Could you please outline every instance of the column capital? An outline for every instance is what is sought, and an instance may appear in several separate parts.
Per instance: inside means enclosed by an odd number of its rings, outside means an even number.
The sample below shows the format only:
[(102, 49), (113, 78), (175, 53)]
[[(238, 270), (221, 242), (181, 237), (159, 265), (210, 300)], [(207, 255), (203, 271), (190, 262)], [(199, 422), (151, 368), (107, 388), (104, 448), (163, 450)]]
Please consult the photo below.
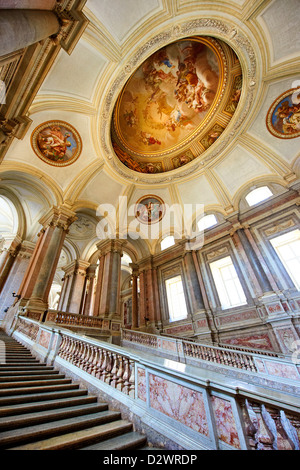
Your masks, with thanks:
[(250, 227), (251, 226), (247, 223), (243, 223), (237, 222), (232, 224), (232, 228), (230, 229), (229, 230), (229, 234), (230, 236), (235, 235), (233, 234), (239, 230), (249, 229)]
[(123, 248), (127, 241), (122, 239), (106, 239), (108, 240), (103, 240), (96, 244), (97, 248), (99, 252), (99, 257), (105, 255), (110, 252), (120, 253), (122, 257), (123, 253)]
[(137, 277), (139, 274), (139, 265), (135, 263), (130, 263), (129, 265), (132, 270), (132, 276), (133, 276)]
[(65, 231), (67, 231), (69, 227), (77, 218), (75, 212), (70, 209), (67, 205), (63, 205), (59, 206), (54, 206), (48, 210), (48, 212), (38, 221), (43, 227), (44, 229), (50, 226), (55, 227), (61, 228)]
[(7, 235), (9, 236), (4, 236), (1, 241), (0, 252), (2, 252), (6, 251), (13, 255), (14, 254), (16, 254), (16, 250), (21, 246), (22, 240), (18, 235)]

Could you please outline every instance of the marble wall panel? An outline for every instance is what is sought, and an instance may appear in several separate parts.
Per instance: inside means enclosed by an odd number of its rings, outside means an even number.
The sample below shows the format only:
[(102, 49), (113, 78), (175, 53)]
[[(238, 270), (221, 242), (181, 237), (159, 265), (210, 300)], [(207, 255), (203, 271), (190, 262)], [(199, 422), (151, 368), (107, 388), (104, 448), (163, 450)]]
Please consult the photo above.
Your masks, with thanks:
[(137, 383), (138, 393), (137, 391), (138, 398), (146, 402), (146, 373), (145, 369), (141, 368), (138, 368), (137, 371)]
[(209, 435), (208, 425), (205, 408), (203, 395), (202, 393), (173, 382), (153, 374), (149, 374), (150, 402), (150, 407), (172, 418), (205, 436)]
[(230, 401), (224, 399), (216, 396), (212, 396), (212, 404), (214, 412), (216, 425), (219, 439), (225, 443), (237, 449), (241, 448), (240, 442), (234, 417), (232, 407)]

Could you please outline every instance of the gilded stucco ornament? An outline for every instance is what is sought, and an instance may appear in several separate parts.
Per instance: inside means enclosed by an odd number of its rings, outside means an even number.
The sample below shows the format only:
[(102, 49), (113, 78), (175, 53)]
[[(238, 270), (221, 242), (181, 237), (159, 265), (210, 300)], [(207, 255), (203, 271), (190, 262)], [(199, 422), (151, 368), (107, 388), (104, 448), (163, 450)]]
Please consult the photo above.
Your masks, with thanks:
[[(206, 164), (219, 156), (239, 130), (241, 126), (249, 115), (249, 111), (253, 102), (257, 78), (257, 68), (254, 50), (248, 38), (237, 28), (232, 25), (220, 20), (214, 20), (207, 18), (201, 18), (176, 25), (150, 39), (132, 56), (112, 83), (103, 102), (103, 111), (108, 118), (100, 123), (100, 142), (106, 156), (114, 155), (108, 162), (123, 178), (135, 182), (137, 177), (141, 183), (165, 183), (174, 179), (182, 178), (196, 172), (202, 171)], [(177, 40), (183, 40), (200, 35), (204, 38), (211, 38), (220, 43), (224, 40), (225, 46), (229, 44), (241, 63), (243, 73), (242, 82), (242, 89), (238, 90), (233, 88), (232, 98), (237, 90), (239, 95), (236, 104), (237, 111), (229, 127), (217, 136), (217, 142), (213, 141), (211, 136), (212, 147), (205, 147), (207, 140), (199, 153), (193, 149), (194, 159), (184, 159), (184, 165), (179, 165), (180, 153), (172, 154), (173, 161), (177, 163), (164, 169), (157, 159), (151, 160), (151, 168), (143, 173), (139, 171), (138, 178), (131, 169), (122, 164), (115, 154), (115, 149), (111, 142), (111, 136), (108, 127), (113, 115), (116, 99), (127, 81), (131, 70), (135, 71), (153, 53)], [(162, 175), (162, 171), (171, 171), (171, 175)], [(228, 71), (225, 66), (224, 76), (228, 79)], [(183, 145), (182, 155), (185, 156), (186, 150)], [(230, 97), (227, 92), (226, 99)]]

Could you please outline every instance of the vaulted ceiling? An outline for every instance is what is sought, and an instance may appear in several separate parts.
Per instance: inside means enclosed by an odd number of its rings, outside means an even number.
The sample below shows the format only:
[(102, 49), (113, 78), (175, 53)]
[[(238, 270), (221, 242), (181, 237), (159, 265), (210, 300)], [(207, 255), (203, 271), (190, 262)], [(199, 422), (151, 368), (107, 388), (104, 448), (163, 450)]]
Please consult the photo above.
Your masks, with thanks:
[[(48, 204), (59, 204), (66, 201), (90, 218), (100, 204), (111, 204), (117, 208), (120, 196), (127, 196), (129, 205), (137, 202), (143, 195), (157, 195), (167, 204), (204, 204), (205, 212), (215, 211), (226, 217), (238, 210), (240, 198), (251, 187), (272, 181), (287, 189), (296, 182), (300, 175), (299, 152), (299, 138), (281, 138), (272, 134), (266, 124), (267, 113), (274, 101), (285, 92), (300, 86), (300, 41), (299, 30), (300, 4), (298, 0), (213, 0), (87, 0), (83, 12), (89, 22), (75, 48), (70, 54), (61, 49), (29, 109), (28, 116), (32, 122), (23, 139), (13, 141), (0, 166), (2, 182), (7, 182), (10, 189), (26, 199), (33, 223), (37, 222), (41, 210)], [(243, 80), (240, 98), (233, 116), (215, 142), (200, 152), (194, 151), (195, 159), (166, 173), (139, 173), (124, 165), (115, 154), (111, 140), (111, 121), (118, 96), (131, 75), (155, 52), (173, 42), (194, 36), (211, 37), (223, 42), (233, 49), (241, 65)], [(32, 146), (31, 135), (37, 127), (50, 120), (66, 122), (75, 128), (81, 138), (82, 148), (80, 155), (71, 165), (61, 167), (50, 165), (38, 157)], [(83, 257), (89, 257), (93, 250), (87, 250)], [(32, 230), (28, 230), (28, 236), (33, 237)]]

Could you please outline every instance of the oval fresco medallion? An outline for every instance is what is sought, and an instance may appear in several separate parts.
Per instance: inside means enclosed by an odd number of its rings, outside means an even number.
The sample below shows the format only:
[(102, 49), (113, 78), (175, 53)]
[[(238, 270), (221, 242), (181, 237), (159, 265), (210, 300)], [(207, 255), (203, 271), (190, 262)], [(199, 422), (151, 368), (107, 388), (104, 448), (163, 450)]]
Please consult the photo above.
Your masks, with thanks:
[(78, 158), (81, 152), (82, 146), (80, 135), (73, 126), (63, 121), (47, 121), (36, 128), (33, 132), (31, 138), (31, 145), (36, 154), (40, 159), (49, 164), (55, 166), (66, 166), (75, 162)]
[(300, 88), (295, 88), (286, 91), (275, 100), (269, 109), (266, 121), (267, 127), (270, 133), (274, 136), (285, 139), (300, 137)]
[(162, 199), (157, 196), (152, 195), (144, 196), (137, 201), (135, 209), (135, 216), (141, 223), (146, 224), (150, 224), (158, 222), (162, 219), (165, 213), (165, 205)]
[(119, 160), (130, 169), (143, 173), (160, 173), (172, 170), (187, 164), (212, 145), (224, 130), (235, 112), (241, 94), (242, 82), (242, 73), (239, 61), (233, 50), (226, 44), (214, 38), (196, 36), (179, 40), (163, 47), (146, 59), (131, 76), (123, 88), (115, 104), (111, 124), (111, 140), (114, 151)]

